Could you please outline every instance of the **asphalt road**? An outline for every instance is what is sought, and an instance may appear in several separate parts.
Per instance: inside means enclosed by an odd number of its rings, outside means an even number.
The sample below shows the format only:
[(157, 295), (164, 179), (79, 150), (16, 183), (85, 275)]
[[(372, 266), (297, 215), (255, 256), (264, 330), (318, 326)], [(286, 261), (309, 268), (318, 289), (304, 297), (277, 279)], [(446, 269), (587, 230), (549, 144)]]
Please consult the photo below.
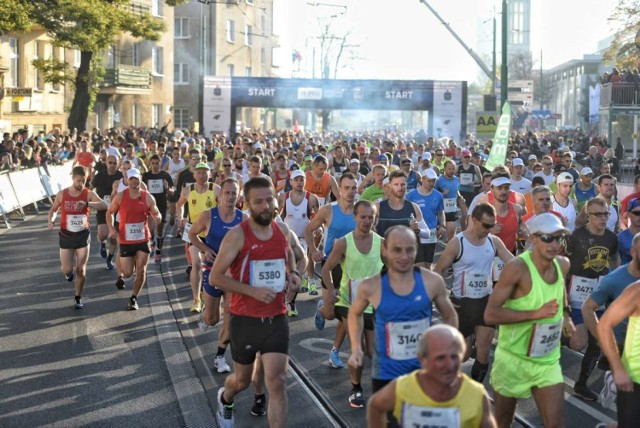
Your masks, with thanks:
[[(150, 263), (148, 283), (141, 294), (139, 311), (126, 311), (131, 281), (123, 292), (115, 289), (115, 272), (105, 270), (94, 237), (84, 294), (85, 308), (73, 310), (73, 288), (59, 272), (57, 233), (46, 229), (46, 215), (42, 213), (10, 230), (0, 229), (0, 330), (0, 427), (49, 426), (112, 426), (197, 427), (214, 426), (213, 409), (216, 394), (226, 375), (212, 372), (213, 358), (217, 345), (218, 326), (202, 334), (196, 324), (197, 316), (189, 313), (191, 295), (185, 268), (184, 251), (180, 240), (166, 238), (165, 258), (161, 267)], [(349, 407), (348, 397), (351, 387), (346, 369), (339, 370), (329, 367), (327, 359), (335, 330), (335, 321), (328, 321), (324, 331), (315, 330), (313, 315), (318, 297), (301, 294), (298, 298), (299, 317), (290, 319), (291, 333), (290, 351), (292, 358), (342, 417), (355, 427), (366, 426), (364, 410)], [(566, 425), (570, 427), (593, 427), (597, 422), (615, 419), (615, 414), (596, 403), (587, 403), (569, 395), (579, 371), (580, 355), (563, 349), (562, 363), (566, 389)], [(335, 427), (317, 400), (291, 371), (286, 378), (289, 403), (288, 427)], [(253, 394), (250, 387), (236, 398), (236, 427), (267, 427), (267, 418), (250, 416)], [(535, 426), (542, 426), (533, 399), (519, 402), (518, 413)], [(591, 389), (600, 391), (603, 373), (596, 369), (590, 380)], [(370, 397), (370, 366), (367, 362), (363, 378), (364, 395)], [(342, 357), (346, 363), (349, 347), (347, 341), (342, 347)], [(471, 364), (466, 362), (463, 369), (468, 372)]]

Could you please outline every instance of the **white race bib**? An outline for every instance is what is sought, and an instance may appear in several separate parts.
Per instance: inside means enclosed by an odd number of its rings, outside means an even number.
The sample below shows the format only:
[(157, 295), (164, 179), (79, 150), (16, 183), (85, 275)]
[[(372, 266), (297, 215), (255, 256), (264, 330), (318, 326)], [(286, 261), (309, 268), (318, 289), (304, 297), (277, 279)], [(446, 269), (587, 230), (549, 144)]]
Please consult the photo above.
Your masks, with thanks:
[(470, 272), (469, 274), (465, 274), (464, 280), (461, 291), (461, 297), (473, 298), (476, 299), (484, 297), (490, 294), (492, 289), (490, 286), (489, 277), (488, 273), (476, 272)]
[(457, 198), (444, 198), (444, 212), (446, 213), (457, 212), (458, 208), (457, 205)]
[(403, 427), (420, 428), (447, 428), (460, 426), (460, 413), (458, 408), (445, 408), (417, 406), (403, 402), (400, 425)]
[(111, 201), (110, 200), (110, 195), (106, 195), (102, 198), (106, 205), (109, 206)]
[(271, 260), (255, 260), (250, 262), (250, 285), (259, 288), (270, 288), (277, 292), (280, 292), (284, 290), (286, 283), (285, 259), (273, 259)]
[(186, 221), (182, 235), (182, 239), (184, 242), (191, 243), (189, 236), (189, 231), (192, 226), (192, 223)]
[(492, 281), (497, 282), (500, 276), (502, 271), (503, 271), (505, 262), (499, 257), (495, 256), (492, 267)]
[(427, 238), (420, 238), (420, 243), (423, 244), (432, 244), (437, 243), (437, 228), (433, 228), (435, 229), (429, 229), (429, 237)]
[(362, 281), (362, 279), (358, 279), (360, 280), (349, 280), (349, 295), (350, 301), (349, 301), (351, 304), (356, 300), (357, 292), (359, 286)]
[(471, 173), (460, 173), (460, 184), (464, 186), (468, 186), (473, 185), (473, 174)]
[(420, 320), (399, 322), (387, 322), (385, 326), (387, 338), (387, 347), (386, 351), (388, 356), (392, 359), (397, 360), (405, 360), (417, 358), (417, 351), (419, 342), (422, 335), (426, 328), (430, 327), (430, 320), (425, 318)]
[(87, 216), (83, 214), (77, 214), (73, 215), (66, 215), (66, 225), (65, 229), (70, 232), (81, 232), (85, 230), (87, 225)]
[(139, 223), (125, 223), (125, 239), (128, 241), (141, 241), (145, 239), (145, 226), (143, 221)]
[(316, 195), (319, 205), (320, 206), (326, 205), (325, 204), (326, 198), (324, 197), (320, 197)]
[(535, 323), (532, 328), (528, 356), (533, 357), (543, 357), (551, 353), (559, 346), (562, 330), (562, 320), (552, 324), (545, 324)]
[(581, 308), (583, 304), (597, 286), (600, 278), (587, 278), (575, 275), (572, 275), (570, 283), (569, 303), (572, 308)]
[(164, 192), (164, 183), (162, 179), (151, 179), (149, 180), (148, 181), (148, 188), (150, 193), (153, 194), (163, 194)]

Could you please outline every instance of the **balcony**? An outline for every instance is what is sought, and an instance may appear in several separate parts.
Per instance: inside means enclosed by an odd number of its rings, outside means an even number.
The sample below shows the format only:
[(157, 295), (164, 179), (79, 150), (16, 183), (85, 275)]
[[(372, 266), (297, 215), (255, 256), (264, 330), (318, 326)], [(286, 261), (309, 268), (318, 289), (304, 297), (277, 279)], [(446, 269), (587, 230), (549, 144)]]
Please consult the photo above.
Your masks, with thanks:
[(640, 109), (640, 85), (632, 83), (621, 83), (609, 83), (601, 85), (600, 98), (600, 107), (608, 108), (611, 107), (615, 108), (622, 107), (627, 108), (631, 107)]
[(146, 69), (139, 67), (127, 65), (119, 65), (113, 68), (107, 68), (106, 71), (104, 81), (101, 83), (100, 94), (147, 94), (151, 92), (152, 78), (150, 71)]

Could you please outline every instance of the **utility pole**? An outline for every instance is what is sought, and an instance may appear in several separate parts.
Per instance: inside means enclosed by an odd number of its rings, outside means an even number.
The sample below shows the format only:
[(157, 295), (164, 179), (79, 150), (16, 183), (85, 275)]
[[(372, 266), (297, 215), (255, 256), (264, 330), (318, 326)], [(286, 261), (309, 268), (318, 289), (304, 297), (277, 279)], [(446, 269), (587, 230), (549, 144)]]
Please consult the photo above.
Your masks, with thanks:
[(492, 82), (491, 95), (495, 97), (496, 92), (497, 78), (496, 74), (497, 68), (496, 47), (497, 25), (496, 15), (495, 10), (495, 4), (493, 7), (493, 40), (492, 63)]
[(507, 54), (507, 37), (508, 25), (507, 8), (508, 4), (507, 0), (502, 0), (502, 54), (501, 77), (501, 106), (508, 101), (508, 77)]

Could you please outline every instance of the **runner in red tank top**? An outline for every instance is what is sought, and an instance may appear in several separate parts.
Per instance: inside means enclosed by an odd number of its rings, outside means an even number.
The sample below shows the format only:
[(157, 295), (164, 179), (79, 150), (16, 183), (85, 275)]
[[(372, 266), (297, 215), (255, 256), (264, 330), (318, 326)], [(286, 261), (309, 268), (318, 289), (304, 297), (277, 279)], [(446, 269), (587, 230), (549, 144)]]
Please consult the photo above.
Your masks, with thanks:
[[(128, 182), (128, 187), (114, 196), (107, 212), (107, 222), (110, 237), (114, 239), (117, 235), (120, 251), (118, 262), (120, 275), (125, 278), (132, 277), (135, 266), (136, 276), (133, 286), (132, 296), (129, 300), (128, 310), (138, 310), (138, 295), (142, 288), (146, 279), (146, 269), (149, 259), (150, 249), (149, 244), (150, 234), (147, 217), (151, 214), (158, 224), (162, 219), (154, 198), (146, 191), (141, 189), (141, 175), (139, 169), (132, 168), (127, 172)], [(118, 232), (114, 227), (113, 213), (119, 212), (120, 219)], [(120, 289), (124, 289), (124, 280), (119, 277), (116, 286)]]
[(72, 282), (74, 278), (73, 266), (75, 257), (76, 264), (75, 301), (74, 307), (78, 309), (83, 307), (81, 296), (86, 278), (86, 267), (88, 260), (91, 237), (88, 218), (90, 207), (99, 210), (107, 210), (107, 204), (93, 192), (84, 187), (87, 179), (87, 173), (82, 166), (75, 166), (72, 171), (72, 186), (62, 190), (57, 194), (48, 216), (49, 221), (48, 226), (50, 230), (54, 227), (56, 214), (60, 208), (61, 214), (59, 238), (61, 269), (67, 281)]
[[(233, 426), (234, 397), (250, 384), (256, 354), (260, 353), (267, 378), (284, 377), (287, 369), (288, 361), (289, 328), (287, 323), (285, 298), (291, 298), (300, 288), (300, 275), (296, 268), (296, 258), (291, 244), (296, 245), (297, 240), (285, 224), (273, 222), (276, 215), (277, 199), (271, 179), (264, 177), (256, 177), (247, 181), (244, 186), (244, 193), (250, 213), (250, 218), (228, 232), (224, 237), (209, 278), (209, 283), (223, 291), (233, 293), (230, 310), (229, 334), (235, 373), (228, 376), (223, 387), (218, 392), (218, 407), (216, 417), (219, 426)], [(269, 393), (268, 414), (270, 426), (286, 426), (287, 408), (285, 382), (267, 382), (267, 388)], [(306, 260), (303, 253), (299, 265), (305, 266)], [(231, 277), (226, 274), (230, 269)]]

